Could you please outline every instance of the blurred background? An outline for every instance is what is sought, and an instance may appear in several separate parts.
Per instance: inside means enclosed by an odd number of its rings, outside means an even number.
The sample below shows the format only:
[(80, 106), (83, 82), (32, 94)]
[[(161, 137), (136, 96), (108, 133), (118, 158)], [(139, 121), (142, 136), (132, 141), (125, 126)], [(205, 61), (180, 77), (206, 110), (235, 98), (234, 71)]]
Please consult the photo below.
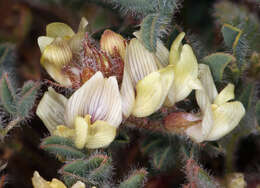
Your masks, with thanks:
[[(17, 74), (18, 80), (20, 84), (27, 80), (42, 80), (50, 78), (40, 65), (40, 51), (37, 44), (37, 38), (42, 35), (45, 35), (45, 28), (48, 23), (53, 22), (63, 22), (68, 24), (76, 31), (78, 25), (81, 17), (85, 16), (89, 22), (88, 30), (92, 35), (93, 38), (98, 39), (104, 30), (108, 28), (120, 33), (126, 37), (131, 37), (133, 31), (138, 29), (139, 20), (132, 14), (122, 16), (114, 5), (109, 5), (100, 0), (0, 0), (0, 43), (10, 43), (15, 46), (16, 66), (16, 71), (12, 74)], [(8, 166), (2, 173), (0, 184), (0, 188), (4, 187), (11, 188), (28, 188), (32, 187), (31, 182), (32, 173), (36, 170), (46, 179), (54, 177), (58, 177), (57, 170), (62, 166), (54, 157), (41, 150), (38, 146), (42, 138), (49, 133), (37, 116), (33, 116), (33, 118), (20, 127), (12, 130), (4, 145), (2, 144), (0, 154), (1, 160), (8, 160)], [(215, 48), (221, 41), (219, 34), (219, 27), (215, 22), (213, 18), (213, 12), (214, 4), (218, 2), (217, 0), (184, 0), (180, 11), (174, 15), (176, 23), (182, 26), (183, 30), (199, 38), (203, 45), (208, 51), (203, 53), (214, 52)], [(260, 136), (252, 135), (242, 140), (236, 154), (237, 171), (242, 172), (248, 172), (246, 177), (249, 183), (248, 187), (255, 187), (260, 181)], [(140, 166), (145, 166), (147, 160), (142, 158), (136, 162), (136, 156), (141, 155), (138, 146), (138, 141), (135, 141), (120, 150), (118, 174), (124, 173), (124, 169), (129, 169), (131, 165)], [(158, 175), (148, 181), (146, 188), (167, 187), (177, 187), (184, 183), (185, 176), (179, 168), (169, 172)], [(223, 173), (224, 158), (220, 155), (210, 159), (206, 153), (202, 164), (215, 176), (220, 178)], [(251, 12), (253, 12), (260, 17), (260, 13), (259, 2), (251, 0), (234, 0), (233, 2), (244, 6)], [(47, 87), (43, 85), (38, 97), (40, 99)]]

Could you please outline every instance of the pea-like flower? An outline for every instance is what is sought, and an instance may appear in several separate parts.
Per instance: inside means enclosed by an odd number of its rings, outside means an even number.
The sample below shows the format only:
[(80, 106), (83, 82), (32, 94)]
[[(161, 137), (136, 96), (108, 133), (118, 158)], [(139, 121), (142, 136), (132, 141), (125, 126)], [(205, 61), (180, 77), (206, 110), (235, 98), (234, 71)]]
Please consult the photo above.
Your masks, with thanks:
[(126, 54), (124, 60), (125, 65), (124, 68), (124, 73), (122, 85), (121, 90), (123, 97), (125, 114), (127, 115), (132, 114), (137, 117), (144, 117), (150, 115), (161, 108), (167, 96), (174, 79), (174, 72), (172, 64), (162, 69), (162, 67), (159, 56), (163, 56), (165, 54), (159, 49), (157, 54), (154, 54), (148, 51), (143, 45), (138, 38), (133, 38), (127, 46), (126, 50)]
[(197, 142), (217, 140), (224, 136), (234, 129), (239, 123), (245, 114), (245, 110), (241, 102), (237, 101), (229, 101), (235, 99), (234, 92), (234, 84), (229, 84), (219, 93), (217, 92), (210, 70), (208, 66), (204, 64), (199, 64), (199, 78), (203, 86), (203, 89), (198, 90), (197, 89), (195, 93), (197, 102), (201, 110), (202, 118), (201, 122), (186, 129), (186, 134), (188, 135)]
[(40, 117), (52, 135), (56, 135), (73, 139), (76, 147), (80, 149), (84, 147), (91, 148), (91, 149), (105, 147), (109, 145), (114, 139), (116, 135), (116, 130), (122, 120), (122, 106), (121, 97), (117, 81), (115, 76), (104, 78), (101, 72), (98, 72), (93, 76), (78, 89), (73, 94), (68, 100), (63, 95), (56, 93), (51, 87), (44, 95), (39, 105), (38, 106), (36, 114)]
[[(37, 171), (35, 171), (32, 178), (32, 183), (34, 188), (67, 188), (65, 184), (61, 181), (55, 178), (52, 179), (52, 181), (47, 181), (43, 178), (40, 175)], [(78, 181), (70, 188), (85, 188), (85, 184), (80, 181)]]
[(185, 35), (183, 32), (178, 35), (174, 41), (171, 46), (169, 57), (169, 64), (174, 66), (174, 73), (175, 77), (172, 85), (169, 92), (168, 97), (165, 103), (166, 106), (171, 106), (180, 101), (184, 99), (190, 94), (193, 89), (201, 89), (201, 84), (199, 80), (198, 79), (198, 65), (197, 60), (190, 45), (186, 44), (182, 45), (182, 41)]
[(73, 57), (73, 54), (78, 52), (80, 48), (80, 44), (84, 37), (85, 29), (88, 23), (86, 19), (83, 17), (79, 25), (78, 32), (75, 34), (71, 27), (66, 24), (58, 22), (55, 22), (47, 25), (46, 30), (46, 36), (42, 36), (38, 37), (38, 44), (42, 53), (41, 62), (42, 65), (53, 79), (59, 83), (64, 86), (69, 86), (72, 84), (68, 76), (62, 72), (62, 68), (66, 65), (69, 64)]

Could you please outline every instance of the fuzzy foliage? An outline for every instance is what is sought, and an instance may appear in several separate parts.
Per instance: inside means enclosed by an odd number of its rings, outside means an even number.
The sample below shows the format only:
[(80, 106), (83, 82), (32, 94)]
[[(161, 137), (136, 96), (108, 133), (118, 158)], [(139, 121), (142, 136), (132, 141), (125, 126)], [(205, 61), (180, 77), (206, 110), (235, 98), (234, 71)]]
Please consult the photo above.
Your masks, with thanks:
[(64, 165), (59, 171), (64, 177), (65, 182), (70, 185), (74, 183), (79, 180), (89, 185), (101, 185), (107, 182), (109, 182), (112, 174), (112, 161), (110, 157), (104, 154), (98, 153), (94, 153), (94, 154), (86, 159), (83, 159), (75, 160)]
[(158, 38), (160, 38), (163, 33), (166, 33), (168, 27), (176, 10), (178, 10), (180, 6), (180, 0), (135, 0), (131, 1), (125, 0), (112, 0), (112, 4), (119, 5), (124, 12), (129, 12), (136, 13), (144, 17), (141, 23), (141, 38), (142, 42), (147, 49), (152, 52), (155, 52)]
[(55, 136), (51, 136), (44, 139), (43, 140), (40, 146), (42, 149), (56, 156), (66, 160), (78, 159), (85, 158), (86, 156), (86, 154), (76, 148), (72, 140), (71, 139)]
[(138, 169), (132, 171), (129, 175), (125, 177), (123, 181), (119, 184), (118, 188), (141, 188), (143, 187), (145, 182), (146, 182), (146, 177), (148, 173), (145, 169), (141, 168), (143, 169), (136, 170)]

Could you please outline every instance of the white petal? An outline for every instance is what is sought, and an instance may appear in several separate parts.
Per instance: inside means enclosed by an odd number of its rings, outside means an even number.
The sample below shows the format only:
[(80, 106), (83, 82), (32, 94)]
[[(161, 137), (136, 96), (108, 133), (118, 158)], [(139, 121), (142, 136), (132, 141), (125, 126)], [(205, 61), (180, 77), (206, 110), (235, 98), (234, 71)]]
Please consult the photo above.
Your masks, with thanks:
[(101, 119), (97, 117), (96, 116), (96, 120), (101, 120), (105, 121), (111, 125), (112, 126), (118, 127), (121, 124), (122, 120), (122, 105), (121, 96), (119, 91), (118, 84), (116, 78), (117, 77), (112, 76), (114, 77), (110, 77), (105, 81), (104, 88), (103, 92), (101, 97), (104, 98), (103, 102), (100, 103), (100, 107), (99, 108), (100, 114), (104, 114), (104, 118)]
[(203, 64), (199, 64), (199, 80), (201, 81), (202, 85), (205, 89), (206, 95), (209, 97), (210, 103), (213, 103), (214, 100), (218, 94), (217, 90), (214, 83), (213, 78), (208, 65)]
[(212, 141), (213, 140), (217, 140), (224, 136), (234, 129), (239, 123), (242, 118), (245, 114), (245, 110), (241, 102), (235, 101), (236, 102), (231, 102), (221, 105), (213, 111), (214, 117), (214, 126), (213, 126), (211, 131), (206, 140)]
[[(166, 67), (169, 63), (169, 50), (164, 46), (163, 42), (159, 39), (157, 39), (156, 48), (155, 56), (156, 56), (159, 62), (159, 65), (163, 66), (160, 68)], [(133, 34), (140, 42), (142, 41), (141, 36), (141, 32), (139, 31), (134, 32)]]
[(156, 71), (157, 69), (156, 61), (153, 53), (150, 53), (141, 43), (138, 39), (134, 38), (130, 42), (126, 49), (125, 64), (127, 71), (128, 71), (132, 81), (133, 85), (136, 85), (138, 81), (142, 79), (146, 76), (152, 72)]
[(235, 88), (233, 84), (228, 84), (217, 96), (214, 101), (214, 104), (221, 105), (235, 98), (234, 91)]
[[(104, 83), (104, 78), (101, 72), (98, 72), (94, 75), (86, 82), (76, 91), (73, 94), (69, 99), (67, 105), (66, 104), (65, 119), (66, 125), (73, 127), (74, 125), (75, 119), (78, 115), (83, 117), (88, 114), (84, 113), (88, 106), (89, 106), (89, 102), (91, 101), (93, 96), (98, 89), (102, 91)], [(94, 96), (97, 97), (99, 96)]]
[(67, 104), (66, 109), (66, 114), (65, 118), (69, 126), (73, 126), (74, 120), (77, 116), (84, 116), (88, 114), (91, 115), (91, 121), (94, 122), (97, 120), (102, 120), (106, 121), (113, 126), (119, 126), (122, 120), (122, 105), (121, 98), (116, 78), (111, 77), (105, 80), (101, 72), (97, 72), (97, 73), (72, 95)]
[(163, 67), (166, 67), (169, 63), (169, 51), (164, 45), (162, 41), (158, 39), (157, 42), (156, 52), (155, 55), (158, 59), (160, 63)]
[(42, 54), (43, 52), (46, 47), (47, 46), (53, 42), (54, 38), (45, 36), (39, 36), (41, 37), (37, 37), (39, 38), (37, 39), (39, 47), (41, 51)]
[(62, 95), (57, 93), (53, 88), (49, 87), (47, 93), (46, 91), (38, 106), (36, 112), (37, 116), (42, 120), (47, 128), (51, 134), (55, 131), (57, 126), (60, 125), (64, 125), (64, 117), (65, 107), (67, 102), (67, 98), (66, 98)]
[(124, 71), (123, 79), (120, 92), (121, 92), (122, 104), (122, 111), (125, 118), (129, 117), (132, 111), (134, 105), (135, 99), (135, 94), (133, 86), (129, 75), (125, 68)]

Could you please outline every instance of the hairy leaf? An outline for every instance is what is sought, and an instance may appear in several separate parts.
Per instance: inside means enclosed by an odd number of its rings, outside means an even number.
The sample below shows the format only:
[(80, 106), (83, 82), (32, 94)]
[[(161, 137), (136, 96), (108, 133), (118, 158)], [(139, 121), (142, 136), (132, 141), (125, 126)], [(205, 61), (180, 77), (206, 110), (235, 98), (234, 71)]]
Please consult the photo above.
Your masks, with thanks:
[(146, 177), (148, 173), (147, 172), (145, 169), (138, 169), (140, 170), (135, 170), (129, 175), (120, 183), (119, 188), (141, 188), (143, 187), (145, 182), (146, 182)]
[(30, 82), (25, 83), (20, 94), (21, 95), (17, 103), (17, 110), (18, 116), (23, 118), (23, 119), (29, 116), (29, 113), (32, 107), (34, 106), (35, 100), (37, 96), (37, 92), (39, 88), (39, 83), (33, 83), (32, 81), (28, 81)]
[(1, 79), (0, 84), (0, 95), (1, 103), (6, 111), (9, 113), (14, 115), (16, 112), (16, 90), (13, 83), (12, 82), (9, 78), (7, 73), (4, 73)]
[(52, 137), (48, 137), (43, 140), (40, 147), (44, 150), (48, 152), (57, 156), (57, 157), (61, 157), (64, 159), (69, 160), (74, 159), (78, 159), (86, 157), (86, 154), (79, 150), (75, 147), (73, 142), (71, 139), (55, 136), (50, 136)]
[(203, 58), (202, 63), (209, 65), (215, 81), (222, 81), (224, 70), (230, 62), (231, 63), (235, 59), (232, 55), (224, 53), (215, 53), (213, 54), (212, 54)]
[(112, 173), (111, 159), (106, 155), (100, 154), (101, 153), (96, 153), (87, 159), (81, 160), (76, 160), (69, 163), (65, 165), (61, 168), (59, 172), (67, 177), (66, 178), (66, 179), (70, 179), (70, 182), (75, 182), (78, 180), (82, 181), (89, 184), (98, 185), (102, 184), (104, 182), (108, 181)]

